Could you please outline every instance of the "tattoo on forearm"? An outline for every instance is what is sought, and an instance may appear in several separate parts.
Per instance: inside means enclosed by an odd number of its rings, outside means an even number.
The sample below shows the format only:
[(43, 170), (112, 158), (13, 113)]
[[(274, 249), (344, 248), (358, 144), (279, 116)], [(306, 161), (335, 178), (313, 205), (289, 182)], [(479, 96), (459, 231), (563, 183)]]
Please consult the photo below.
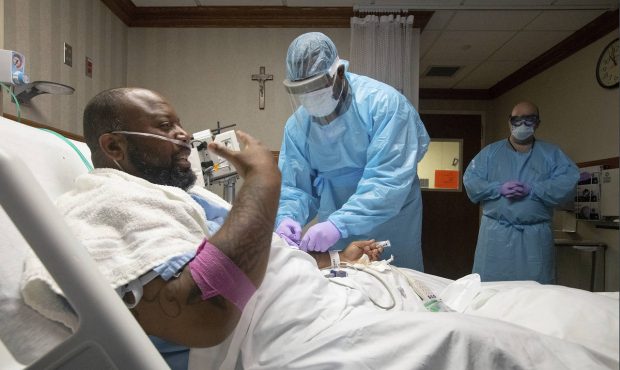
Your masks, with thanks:
[(218, 233), (214, 243), (223, 251), (244, 271), (253, 271), (260, 262), (260, 257), (265, 255), (265, 248), (269, 248), (271, 241), (277, 207), (277, 194), (273, 196), (271, 187), (258, 183), (249, 187), (247, 183), (240, 192), (229, 215), (226, 223)]
[(161, 284), (156, 291), (149, 295), (145, 294), (142, 298), (143, 302), (155, 304), (159, 306), (162, 313), (167, 316), (173, 318), (179, 317), (182, 311), (182, 305), (178, 297), (175, 297), (174, 291), (166, 288), (166, 284)]

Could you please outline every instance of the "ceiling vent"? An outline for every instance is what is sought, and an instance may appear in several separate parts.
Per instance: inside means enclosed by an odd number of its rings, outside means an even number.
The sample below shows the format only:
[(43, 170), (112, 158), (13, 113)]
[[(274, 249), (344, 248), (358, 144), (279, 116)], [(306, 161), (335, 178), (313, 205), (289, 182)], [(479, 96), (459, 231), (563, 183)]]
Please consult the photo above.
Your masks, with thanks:
[(426, 71), (424, 74), (425, 77), (451, 77), (462, 67), (458, 66), (430, 66)]

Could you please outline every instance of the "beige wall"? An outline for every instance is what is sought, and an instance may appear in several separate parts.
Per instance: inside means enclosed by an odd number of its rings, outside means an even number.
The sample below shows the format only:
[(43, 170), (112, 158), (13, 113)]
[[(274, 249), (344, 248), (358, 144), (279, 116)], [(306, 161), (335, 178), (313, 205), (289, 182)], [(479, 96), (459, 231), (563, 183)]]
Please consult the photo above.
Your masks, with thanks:
[[(92, 96), (103, 89), (126, 85), (127, 45), (127, 27), (99, 0), (4, 0), (4, 48), (21, 52), (26, 58), (26, 71), (32, 81), (44, 80), (62, 83), (74, 87), (75, 91), (73, 95), (55, 95), (45, 94), (34, 98), (29, 105), (21, 105), (22, 117), (78, 134), (82, 133), (82, 114), (84, 106)], [(69, 43), (73, 48), (73, 67), (63, 64), (63, 42)], [(16, 107), (4, 93), (3, 96), (4, 112), (17, 116)], [(85, 56), (94, 61), (93, 78), (85, 77)]]
[(539, 106), (542, 122), (536, 133), (537, 137), (557, 144), (576, 162), (584, 162), (619, 156), (619, 122), (620, 116), (619, 89), (604, 89), (598, 85), (595, 75), (595, 68), (602, 49), (613, 39), (619, 36), (616, 30), (566, 59), (494, 100), (487, 123), (487, 141), (491, 142), (507, 136), (509, 130), (507, 117), (515, 103), (523, 99), (531, 100)]
[[(129, 45), (127, 79), (128, 85), (145, 87), (158, 91), (168, 98), (176, 109), (185, 127), (193, 132), (216, 127), (217, 120), (223, 125), (232, 124), (258, 138), (273, 150), (279, 150), (285, 122), (292, 112), (288, 97), (281, 82), (285, 79), (285, 60), (288, 46), (294, 38), (310, 29), (263, 28), (219, 29), (206, 28), (194, 29), (130, 28), (129, 33)], [(342, 58), (349, 58), (350, 29), (312, 29), (326, 34), (334, 41)], [(260, 111), (258, 104), (258, 82), (251, 80), (251, 75), (258, 73), (260, 66), (264, 66), (267, 74), (273, 74), (273, 81), (266, 82), (265, 109)]]

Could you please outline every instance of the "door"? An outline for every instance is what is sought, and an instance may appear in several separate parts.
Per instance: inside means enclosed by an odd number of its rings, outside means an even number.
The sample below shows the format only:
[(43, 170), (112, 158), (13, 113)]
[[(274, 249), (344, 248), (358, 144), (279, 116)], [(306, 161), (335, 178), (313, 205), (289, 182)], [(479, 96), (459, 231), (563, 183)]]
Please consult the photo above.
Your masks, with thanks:
[(461, 186), (459, 190), (422, 190), (423, 209), (422, 246), (425, 272), (452, 279), (456, 279), (471, 273), (479, 226), (479, 206), (470, 201), (462, 184), (462, 175), (468, 165), (473, 158), (481, 149), (481, 138), (482, 128), (480, 115), (425, 114), (421, 114), (421, 118), (432, 140), (437, 139), (451, 139), (462, 140), (461, 172), (459, 178)]

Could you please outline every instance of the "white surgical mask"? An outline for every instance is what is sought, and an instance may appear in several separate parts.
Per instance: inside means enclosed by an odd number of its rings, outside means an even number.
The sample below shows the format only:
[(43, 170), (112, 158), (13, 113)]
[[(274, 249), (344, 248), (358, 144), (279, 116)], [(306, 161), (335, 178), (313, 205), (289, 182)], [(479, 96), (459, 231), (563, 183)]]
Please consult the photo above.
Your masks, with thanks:
[(517, 126), (517, 127), (511, 125), (511, 132), (512, 136), (519, 140), (525, 140), (532, 136), (534, 132), (534, 127), (528, 127), (527, 125), (523, 124), (521, 126)]
[(156, 138), (162, 140), (168, 141), (175, 144), (180, 146), (185, 147), (191, 150), (192, 148), (191, 144), (187, 142), (181, 140), (173, 139), (163, 136), (154, 134), (141, 132), (125, 131), (112, 131), (111, 133), (127, 134), (131, 135), (135, 135), (151, 137)]
[(337, 99), (332, 98), (333, 88), (334, 87), (330, 86), (325, 88), (301, 95), (299, 97), (300, 102), (312, 117), (325, 117), (334, 111), (339, 103), (341, 92)]

